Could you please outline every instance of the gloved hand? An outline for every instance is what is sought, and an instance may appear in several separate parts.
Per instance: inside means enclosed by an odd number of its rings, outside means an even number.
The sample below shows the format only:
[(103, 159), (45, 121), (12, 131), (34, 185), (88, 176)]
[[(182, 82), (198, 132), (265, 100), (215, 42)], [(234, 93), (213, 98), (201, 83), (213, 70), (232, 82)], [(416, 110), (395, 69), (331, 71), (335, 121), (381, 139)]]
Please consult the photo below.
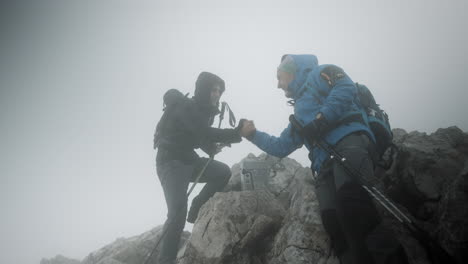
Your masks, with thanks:
[(303, 128), (304, 137), (308, 137), (315, 141), (317, 140), (327, 132), (328, 124), (328, 122), (322, 115), (318, 115), (318, 118), (317, 118), (308, 124)]
[(243, 127), (245, 122), (249, 120), (243, 118), (241, 119), (240, 119), (238, 124), (236, 128), (234, 129), (241, 135), (242, 126)]
[(254, 122), (250, 120), (242, 119), (241, 119), (237, 128), (241, 136), (250, 140), (254, 137), (256, 130), (256, 128)]

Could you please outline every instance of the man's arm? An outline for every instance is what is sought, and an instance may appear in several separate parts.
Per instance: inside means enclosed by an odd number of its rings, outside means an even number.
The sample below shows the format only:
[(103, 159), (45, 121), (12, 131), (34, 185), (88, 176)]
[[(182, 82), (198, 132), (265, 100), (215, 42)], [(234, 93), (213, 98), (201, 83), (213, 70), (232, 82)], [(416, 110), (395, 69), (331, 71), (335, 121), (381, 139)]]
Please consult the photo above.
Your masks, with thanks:
[(210, 127), (209, 126), (208, 132), (207, 139), (212, 142), (229, 143), (227, 144), (233, 143), (237, 143), (241, 142), (242, 139), (240, 134), (238, 128), (234, 129), (226, 128), (228, 129), (221, 129)]
[(199, 142), (204, 145), (208, 142), (233, 143), (239, 143), (242, 139), (239, 133), (238, 128), (234, 129), (220, 129), (211, 127), (204, 123), (204, 118), (200, 112), (196, 111), (190, 107), (185, 107), (187, 108), (179, 110), (179, 115), (182, 127), (188, 131)]
[(255, 126), (253, 121), (245, 121), (242, 127), (241, 131), (241, 135), (245, 137), (262, 150), (269, 154), (277, 157), (282, 158), (287, 156), (295, 150), (299, 148), (303, 145), (303, 141), (302, 137), (298, 135), (295, 131), (292, 131), (291, 124), (281, 133), (279, 137), (272, 136), (264, 132), (256, 130)]

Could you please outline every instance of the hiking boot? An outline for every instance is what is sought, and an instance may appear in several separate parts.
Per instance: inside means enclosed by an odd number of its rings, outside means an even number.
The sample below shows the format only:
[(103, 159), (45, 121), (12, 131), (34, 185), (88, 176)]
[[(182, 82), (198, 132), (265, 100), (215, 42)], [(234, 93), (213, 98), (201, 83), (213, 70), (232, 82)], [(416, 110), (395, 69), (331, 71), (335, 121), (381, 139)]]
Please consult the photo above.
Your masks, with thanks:
[(187, 222), (191, 223), (193, 224), (196, 220), (198, 216), (199, 211), (202, 205), (199, 201), (198, 197), (195, 197), (192, 201), (192, 203), (189, 211), (187, 217)]

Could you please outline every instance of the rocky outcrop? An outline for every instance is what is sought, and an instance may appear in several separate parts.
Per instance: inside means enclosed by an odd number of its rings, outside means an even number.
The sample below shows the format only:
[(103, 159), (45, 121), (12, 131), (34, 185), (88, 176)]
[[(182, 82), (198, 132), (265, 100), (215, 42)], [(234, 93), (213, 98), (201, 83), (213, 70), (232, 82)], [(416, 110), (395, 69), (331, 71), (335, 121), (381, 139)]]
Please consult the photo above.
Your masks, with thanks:
[[(83, 264), (126, 264), (135, 263), (142, 264), (153, 249), (155, 244), (159, 239), (162, 233), (162, 226), (159, 226), (151, 230), (140, 235), (129, 238), (120, 238), (108, 245), (91, 253), (80, 263)], [(159, 253), (158, 248), (154, 253), (152, 259), (147, 263), (156, 263), (156, 257)], [(182, 236), (182, 244), (185, 243), (190, 234), (188, 232), (184, 232)], [(56, 263), (59, 264), (65, 264), (63, 263)]]
[[(467, 178), (468, 154), (468, 135), (455, 127), (441, 129), (430, 135), (417, 132), (408, 133), (400, 128), (394, 131), (396, 144), (398, 151), (393, 155), (394, 161), (393, 166), (387, 171), (382, 171), (376, 175), (381, 189), (385, 191), (416, 223), (424, 229), (461, 263), (468, 261), (466, 253), (468, 238), (467, 228), (468, 214)], [(275, 203), (281, 204), (285, 213), (279, 226), (275, 222), (272, 229), (267, 220), (264, 227), (258, 226), (264, 223), (252, 221), (251, 230), (234, 233), (221, 229), (212, 235), (228, 236), (226, 232), (232, 235), (232, 244), (241, 243), (244, 234), (250, 234), (249, 240), (255, 241), (255, 247), (227, 247), (219, 250), (227, 250), (231, 253), (215, 256), (206, 254), (210, 249), (209, 243), (202, 247), (196, 247), (201, 238), (194, 234), (209, 228), (208, 218), (219, 214), (223, 222), (232, 224), (230, 218), (238, 218), (244, 215), (256, 215), (259, 211), (232, 211), (229, 217), (221, 217), (227, 213), (212, 205), (231, 200), (228, 204), (250, 203), (255, 204), (255, 198), (249, 192), (241, 191), (236, 194), (236, 200), (232, 201), (232, 193), (219, 194), (211, 199), (204, 207), (187, 244), (187, 250), (181, 259), (181, 263), (240, 263), (245, 264), (274, 263), (339, 263), (330, 250), (330, 242), (321, 224), (310, 171), (303, 168), (293, 160), (286, 158), (281, 160), (265, 155), (258, 157), (249, 156), (245, 158), (270, 161), (273, 173), (266, 186), (275, 202), (264, 203), (263, 206), (271, 206)], [(407, 253), (411, 263), (429, 263), (425, 250), (392, 216), (377, 204), (383, 214), (386, 225), (394, 230)], [(241, 170), (239, 163), (232, 168), (233, 174), (227, 191), (239, 191)], [(270, 230), (269, 234), (252, 230)], [(217, 226), (222, 226), (218, 221)]]
[(80, 264), (81, 262), (79, 260), (71, 259), (65, 257), (61, 255), (57, 255), (56, 257), (49, 259), (43, 258), (40, 262), (40, 264)]
[(274, 199), (271, 194), (265, 191), (248, 191), (244, 193), (238, 192), (219, 193), (208, 202), (200, 213), (199, 218), (194, 227), (189, 243), (187, 243), (184, 255), (179, 263), (193, 264), (200, 263), (206, 264), (217, 263), (243, 263), (254, 255), (264, 240), (271, 239), (270, 235), (275, 232), (281, 224), (284, 217), (285, 211)]
[(240, 164), (233, 166), (233, 176), (226, 193), (218, 193), (204, 206), (194, 227), (193, 232), (186, 246), (186, 250), (180, 262), (185, 264), (192, 263), (222, 263), (226, 264), (243, 263), (311, 263), (326, 260), (329, 253), (329, 243), (322, 226), (317, 211), (317, 204), (311, 180), (311, 172), (292, 159), (286, 158), (282, 160), (266, 155), (256, 157), (250, 155), (245, 159), (254, 159), (266, 161), (272, 168), (271, 178), (267, 183), (267, 190), (257, 191), (240, 191)]
[(451, 127), (444, 129), (440, 129), (429, 136), (425, 133), (415, 132), (408, 133), (401, 129), (394, 130), (394, 140), (399, 150), (395, 164), (392, 169), (384, 173), (381, 178), (385, 185), (385, 189), (389, 196), (409, 210), (411, 214), (433, 237), (437, 238), (447, 251), (461, 263), (468, 263), (468, 135), (456, 127)]
[[(243, 160), (255, 160), (265, 162), (272, 169), (264, 189), (253, 191), (241, 191), (241, 163), (233, 165), (231, 179), (224, 192), (218, 193), (203, 206), (190, 236), (185, 232), (178, 258), (179, 264), (233, 264), (326, 263), (330, 264), (339, 263), (330, 248), (330, 241), (323, 228), (318, 210), (318, 205), (314, 190), (314, 180), (309, 169), (303, 167), (295, 161), (289, 158), (279, 159), (263, 154), (258, 157), (250, 155)], [(430, 135), (418, 132), (408, 133), (401, 129), (393, 130), (398, 153), (390, 153), (394, 160), (393, 166), (388, 170), (380, 170), (376, 175), (381, 189), (396, 202), (399, 207), (443, 246), (452, 255), (461, 263), (468, 263), (467, 249), (468, 245), (468, 135), (455, 127), (441, 129)], [(107, 264), (112, 263), (141, 264), (161, 233), (162, 228), (158, 227), (139, 236), (127, 239), (119, 239), (113, 243), (89, 255), (80, 263), (87, 264)], [(411, 264), (422, 264), (429, 263), (424, 248), (387, 212), (379, 206), (386, 225), (394, 230), (408, 255)]]

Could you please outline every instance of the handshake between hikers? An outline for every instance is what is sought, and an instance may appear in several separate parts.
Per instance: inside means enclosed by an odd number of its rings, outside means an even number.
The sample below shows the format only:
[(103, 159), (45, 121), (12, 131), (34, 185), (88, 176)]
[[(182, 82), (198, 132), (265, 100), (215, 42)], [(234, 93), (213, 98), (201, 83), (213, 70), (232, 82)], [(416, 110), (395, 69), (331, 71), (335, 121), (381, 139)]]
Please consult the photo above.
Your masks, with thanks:
[[(330, 237), (334, 251), (342, 264), (355, 263), (408, 263), (405, 251), (391, 232), (382, 226), (382, 220), (373, 202), (374, 198), (423, 241), (430, 241), (421, 230), (388, 199), (368, 182), (373, 182), (375, 166), (383, 164), (381, 158), (386, 150), (392, 148), (392, 135), (387, 114), (378, 105), (367, 87), (354, 82), (340, 67), (328, 64), (320, 65), (315, 55), (283, 55), (277, 70), (278, 89), (283, 91), (294, 111), (286, 127), (277, 138), (257, 128), (252, 120), (240, 119), (238, 126), (232, 112), (226, 103), (220, 103), (220, 98), (225, 90), (225, 82), (217, 75), (204, 71), (196, 79), (194, 97), (189, 97), (172, 88), (164, 96), (164, 112), (156, 128), (153, 147), (157, 150), (156, 163), (157, 173), (165, 195), (168, 211), (163, 234), (156, 246), (161, 242), (159, 263), (174, 263), (181, 235), (186, 221), (194, 224), (201, 206), (215, 193), (222, 191), (231, 176), (230, 167), (214, 158), (221, 145), (227, 145), (240, 142), (244, 138), (268, 154), (282, 159), (303, 146), (308, 149), (312, 172), (315, 179), (315, 190), (319, 204), (323, 225)], [(193, 200), (191, 207), (187, 211), (187, 199), (193, 188), (186, 192), (190, 182), (207, 184)], [(444, 255), (445, 263), (452, 263), (439, 245), (433, 243), (426, 248), (433, 253)], [(232, 128), (220, 128), (225, 112), (229, 112), (229, 123)], [(200, 148), (206, 152), (210, 158), (199, 157), (195, 150)], [(216, 115), (220, 115), (218, 127), (212, 127)], [(380, 245), (377, 249), (367, 245)], [(433, 262), (438, 264), (436, 255)]]

